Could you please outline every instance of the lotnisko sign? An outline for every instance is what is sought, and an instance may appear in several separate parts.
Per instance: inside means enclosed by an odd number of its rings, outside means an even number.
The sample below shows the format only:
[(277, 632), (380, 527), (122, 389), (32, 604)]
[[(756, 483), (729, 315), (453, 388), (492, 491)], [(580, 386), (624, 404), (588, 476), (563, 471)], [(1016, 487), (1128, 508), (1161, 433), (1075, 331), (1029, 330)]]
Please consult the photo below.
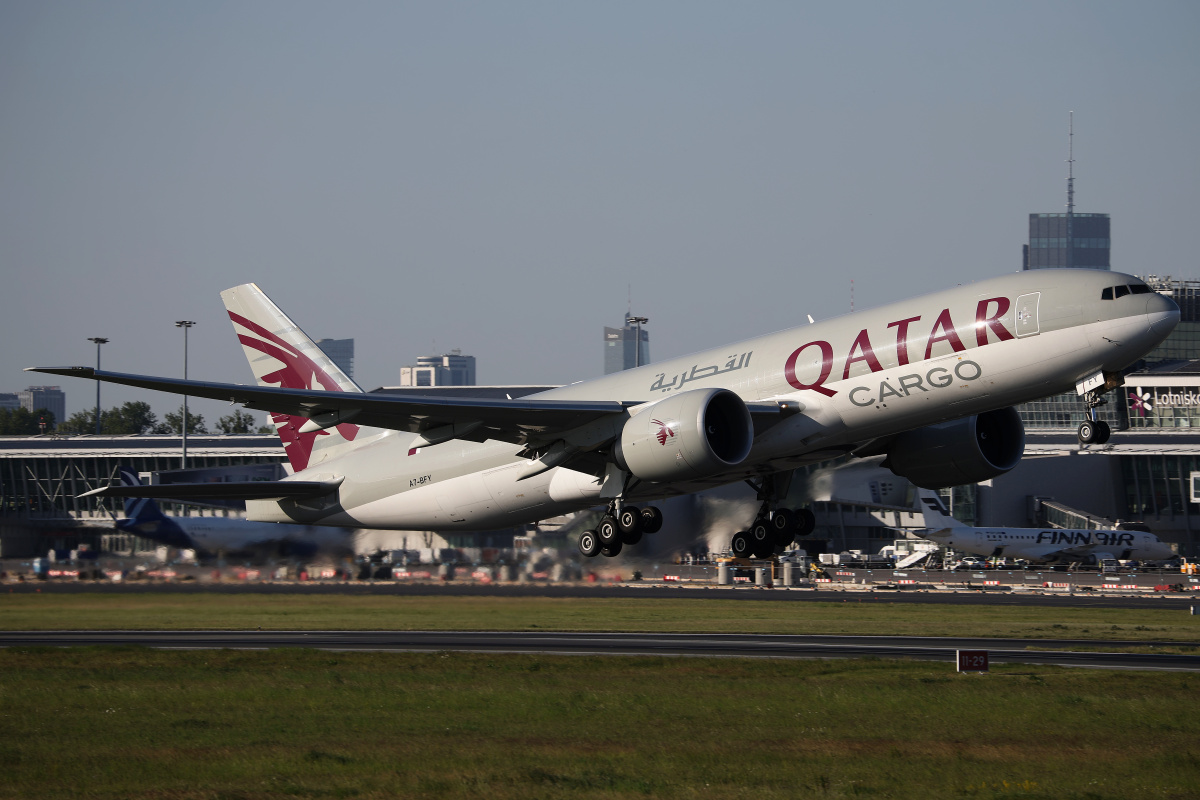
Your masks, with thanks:
[(1130, 387), (1126, 386), (1129, 413), (1131, 419), (1140, 418), (1150, 420), (1157, 414), (1182, 409), (1200, 408), (1200, 387), (1174, 386), (1149, 386), (1143, 385)]

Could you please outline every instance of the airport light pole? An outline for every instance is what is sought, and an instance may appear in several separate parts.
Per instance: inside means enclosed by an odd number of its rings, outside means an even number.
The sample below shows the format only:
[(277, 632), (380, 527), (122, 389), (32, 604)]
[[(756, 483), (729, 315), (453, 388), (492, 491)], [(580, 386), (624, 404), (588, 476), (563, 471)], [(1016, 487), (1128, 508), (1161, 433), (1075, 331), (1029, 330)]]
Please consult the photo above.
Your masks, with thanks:
[[(101, 382), (97, 379), (96, 384), (95, 430), (95, 433), (98, 437), (101, 433), (101, 417), (100, 394)], [(109, 339), (101, 337), (90, 337), (88, 340), (96, 344), (97, 355), (96, 360), (96, 371), (99, 372), (101, 365), (101, 345), (109, 342)]]
[[(187, 434), (188, 424), (187, 395), (184, 395), (182, 409), (182, 459), (181, 468), (187, 469)], [(188, 352), (188, 330), (197, 323), (193, 321), (184, 320), (175, 322), (176, 327), (183, 328), (184, 334), (184, 350), (183, 377), (186, 382), (187, 378)]]
[(640, 359), (641, 353), (641, 325), (648, 322), (648, 318), (639, 316), (631, 316), (627, 314), (626, 319), (626, 324), (634, 323), (636, 327), (635, 350), (635, 367), (640, 367), (641, 363)]

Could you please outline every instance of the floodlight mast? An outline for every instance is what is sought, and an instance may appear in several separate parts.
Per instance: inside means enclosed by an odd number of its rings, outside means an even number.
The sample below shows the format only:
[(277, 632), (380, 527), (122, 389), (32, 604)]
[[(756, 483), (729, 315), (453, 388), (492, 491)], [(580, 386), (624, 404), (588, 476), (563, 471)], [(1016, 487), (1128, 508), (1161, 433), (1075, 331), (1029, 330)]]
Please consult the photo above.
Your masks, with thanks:
[[(187, 469), (187, 434), (188, 424), (187, 395), (184, 395), (182, 409), (182, 451), (181, 468)], [(184, 320), (175, 322), (176, 327), (183, 328), (184, 334), (184, 348), (183, 377), (186, 382), (187, 378), (188, 366), (188, 330), (197, 323), (193, 321)]]
[[(100, 394), (101, 381), (97, 380), (96, 385), (95, 427), (95, 433), (98, 437), (101, 433), (101, 417)], [(88, 340), (96, 344), (97, 355), (96, 356), (96, 371), (99, 372), (101, 365), (101, 345), (109, 342), (109, 339), (101, 337), (89, 337)]]

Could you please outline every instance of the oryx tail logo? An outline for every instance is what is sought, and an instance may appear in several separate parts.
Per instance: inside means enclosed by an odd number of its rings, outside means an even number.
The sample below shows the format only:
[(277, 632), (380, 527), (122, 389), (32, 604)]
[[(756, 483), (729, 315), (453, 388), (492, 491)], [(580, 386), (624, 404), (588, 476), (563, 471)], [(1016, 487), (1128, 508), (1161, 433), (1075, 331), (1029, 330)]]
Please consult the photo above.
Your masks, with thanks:
[[(251, 332), (254, 336), (238, 332), (238, 339), (245, 346), (263, 353), (280, 362), (282, 366), (274, 372), (264, 374), (260, 379), (262, 383), (288, 389), (328, 391), (343, 391), (336, 381), (294, 345), (247, 318), (230, 311), (229, 316), (235, 324)], [(272, 412), (271, 418), (285, 447), (285, 451), (293, 468), (298, 471), (307, 468), (317, 437), (331, 435), (330, 429), (299, 434), (299, 427), (305, 423), (305, 418)], [(337, 433), (347, 442), (356, 438), (359, 429), (356, 425), (345, 423), (336, 426)]]
[(658, 443), (664, 446), (669, 438), (674, 438), (676, 434), (670, 424), (665, 423), (658, 419), (652, 419), (651, 423), (660, 426), (656, 436)]

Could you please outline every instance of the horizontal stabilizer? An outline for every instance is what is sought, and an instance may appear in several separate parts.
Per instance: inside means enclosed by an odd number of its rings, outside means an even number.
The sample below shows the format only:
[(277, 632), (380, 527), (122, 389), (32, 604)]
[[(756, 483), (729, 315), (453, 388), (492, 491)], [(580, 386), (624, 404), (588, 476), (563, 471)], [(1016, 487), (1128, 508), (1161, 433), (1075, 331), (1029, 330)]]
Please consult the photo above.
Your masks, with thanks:
[(162, 499), (221, 499), (250, 500), (290, 498), (299, 499), (319, 497), (334, 492), (342, 482), (342, 478), (328, 481), (248, 481), (244, 482), (159, 484), (147, 486), (115, 485), (86, 492), (78, 497), (128, 497)]

